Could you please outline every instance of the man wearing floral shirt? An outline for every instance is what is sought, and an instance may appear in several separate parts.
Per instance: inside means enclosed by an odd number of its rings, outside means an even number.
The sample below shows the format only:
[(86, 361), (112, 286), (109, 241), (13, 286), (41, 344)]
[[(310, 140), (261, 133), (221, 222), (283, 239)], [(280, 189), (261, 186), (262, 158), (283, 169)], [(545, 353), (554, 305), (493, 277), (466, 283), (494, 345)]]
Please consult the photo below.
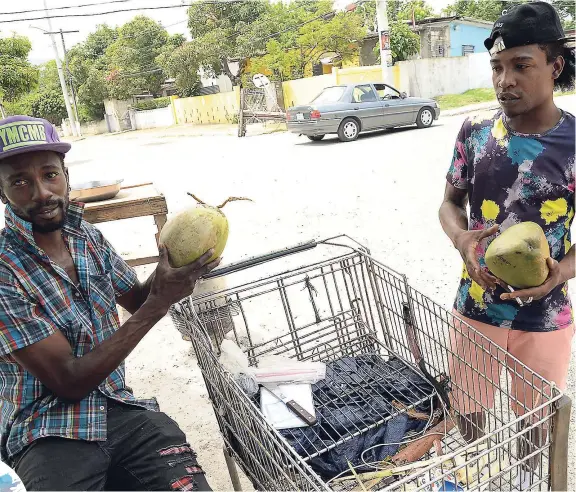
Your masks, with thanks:
[[(465, 264), (454, 308), (460, 318), (546, 379), (554, 382), (565, 389), (575, 321), (566, 283), (575, 276), (575, 248), (571, 243), (570, 229), (574, 216), (575, 166), (575, 117), (555, 106), (553, 95), (555, 88), (574, 86), (574, 52), (565, 46), (566, 39), (558, 15), (550, 3), (534, 2), (511, 8), (498, 20), (485, 44), (490, 53), (494, 88), (502, 109), (494, 114), (477, 116), (466, 120), (457, 138), (453, 160), (448, 174), (444, 201), (440, 210), (440, 219), (444, 230), (462, 257)], [(471, 332), (463, 328), (452, 333), (452, 347), (456, 355), (450, 362), (450, 375), (454, 381), (453, 404), (462, 417), (460, 421), (462, 434), (471, 441), (481, 434), (485, 424), (484, 409), (492, 406), (500, 378), (501, 362), (479, 350), (471, 340), (483, 345)], [(550, 274), (544, 284), (535, 288), (512, 292), (486, 269), (484, 255), (491, 241), (509, 227), (526, 221), (535, 222), (543, 228), (552, 254), (547, 260)], [(520, 416), (538, 404), (537, 394), (512, 370), (512, 410)], [(519, 480), (521, 488), (535, 482), (528, 467)]]

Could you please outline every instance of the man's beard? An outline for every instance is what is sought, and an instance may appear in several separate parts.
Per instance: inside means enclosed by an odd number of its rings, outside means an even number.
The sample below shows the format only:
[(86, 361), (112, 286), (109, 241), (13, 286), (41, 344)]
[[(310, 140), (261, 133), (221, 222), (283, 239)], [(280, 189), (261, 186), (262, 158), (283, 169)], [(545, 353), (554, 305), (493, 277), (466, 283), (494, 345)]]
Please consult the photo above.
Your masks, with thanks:
[(65, 223), (66, 219), (66, 212), (64, 212), (63, 217), (60, 221), (41, 225), (32, 222), (32, 227), (34, 232), (46, 234), (62, 229)]
[[(51, 200), (33, 208), (33, 209), (27, 211), (27, 215), (29, 216), (33, 231), (39, 233), (50, 233), (62, 229), (66, 221), (67, 215), (67, 203), (61, 199)], [(38, 224), (40, 223), (35, 222), (34, 218), (41, 209), (56, 206), (62, 211), (62, 218), (56, 222), (49, 222)]]

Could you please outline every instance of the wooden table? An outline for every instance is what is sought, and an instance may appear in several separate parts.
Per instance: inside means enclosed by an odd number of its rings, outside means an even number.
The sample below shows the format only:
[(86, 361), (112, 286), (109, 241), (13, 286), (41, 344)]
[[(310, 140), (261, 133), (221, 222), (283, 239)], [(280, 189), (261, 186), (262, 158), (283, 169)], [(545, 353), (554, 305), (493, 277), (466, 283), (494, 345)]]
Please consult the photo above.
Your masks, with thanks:
[[(116, 197), (112, 199), (98, 202), (85, 203), (84, 219), (88, 222), (94, 224), (103, 222), (148, 216), (153, 216), (157, 229), (155, 236), (157, 245), (160, 232), (166, 222), (168, 209), (165, 197), (150, 183), (138, 185), (122, 188)], [(154, 263), (159, 260), (159, 256), (154, 256), (126, 260), (132, 266), (136, 266)]]

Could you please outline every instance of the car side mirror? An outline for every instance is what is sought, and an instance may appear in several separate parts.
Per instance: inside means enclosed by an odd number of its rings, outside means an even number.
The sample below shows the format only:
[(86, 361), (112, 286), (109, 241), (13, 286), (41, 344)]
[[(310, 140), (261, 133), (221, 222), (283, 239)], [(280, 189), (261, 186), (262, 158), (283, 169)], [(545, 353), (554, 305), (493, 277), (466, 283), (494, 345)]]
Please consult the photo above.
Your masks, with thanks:
[(407, 94), (406, 92), (402, 92), (400, 95), (402, 99), (403, 99), (407, 98)]

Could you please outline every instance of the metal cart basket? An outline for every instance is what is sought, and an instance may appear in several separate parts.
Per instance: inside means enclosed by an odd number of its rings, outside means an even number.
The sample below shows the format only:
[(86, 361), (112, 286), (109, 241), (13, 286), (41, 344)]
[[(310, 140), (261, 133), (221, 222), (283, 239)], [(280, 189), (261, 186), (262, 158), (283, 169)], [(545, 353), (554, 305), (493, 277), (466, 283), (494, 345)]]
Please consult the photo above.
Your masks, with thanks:
[[(233, 274), (239, 285), (184, 301), (172, 307), (171, 314), (177, 328), (191, 338), (224, 442), (228, 466), (235, 490), (241, 489), (234, 463), (238, 464), (257, 490), (454, 490), (433, 485), (459, 477), (460, 490), (518, 490), (520, 474), (529, 469), (529, 490), (567, 490), (567, 451), (571, 401), (562, 392), (452, 314), (410, 286), (406, 278), (373, 258), (367, 249), (345, 236), (319, 242), (312, 242), (254, 258), (211, 272), (207, 278)], [(257, 404), (219, 362), (220, 344), (225, 337), (238, 343), (254, 367), (265, 355), (280, 355), (300, 360), (349, 365), (349, 377), (339, 381), (340, 394), (314, 394), (315, 408), (320, 412), (333, 412), (336, 404), (353, 404), (364, 411), (360, 417), (349, 421), (346, 413), (339, 414), (339, 423), (319, 437), (311, 427), (307, 445), (297, 450), (291, 443), (298, 430), (278, 431), (266, 419)], [(314, 470), (314, 460), (400, 417), (417, 413), (423, 407), (431, 411), (425, 429), (401, 442), (417, 442), (436, 420), (437, 441), (427, 449), (416, 469), (413, 464), (401, 473), (363, 483), (340, 476), (324, 479)], [(464, 409), (469, 404), (484, 418), (482, 425)], [(377, 471), (383, 467), (380, 463), (363, 463)], [(474, 348), (474, 361), (462, 356)], [(273, 272), (282, 263), (282, 273)], [(496, 362), (499, 371), (490, 370)], [(364, 376), (369, 366), (371, 377)], [(482, 393), (495, 395), (487, 399)]]

